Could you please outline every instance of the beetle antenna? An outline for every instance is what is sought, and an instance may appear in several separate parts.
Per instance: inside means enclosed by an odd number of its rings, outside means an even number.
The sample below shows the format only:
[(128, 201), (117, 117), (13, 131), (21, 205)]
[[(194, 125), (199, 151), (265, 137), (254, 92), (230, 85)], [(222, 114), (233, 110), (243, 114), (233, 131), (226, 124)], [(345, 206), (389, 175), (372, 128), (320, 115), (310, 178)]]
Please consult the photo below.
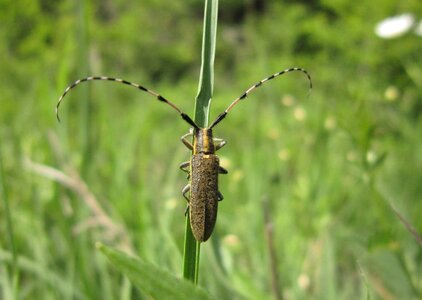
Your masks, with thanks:
[(209, 127), (210, 129), (217, 125), (217, 124), (225, 118), (228, 113), (236, 104), (242, 100), (243, 100), (254, 90), (259, 87), (264, 83), (284, 74), (295, 71), (301, 72), (305, 74), (309, 82), (309, 90), (312, 90), (312, 80), (310, 75), (305, 69), (296, 67), (291, 67), (293, 68), (286, 69), (263, 79), (250, 87), (231, 103), (224, 112), (221, 113)]
[(91, 76), (85, 78), (76, 80), (74, 83), (67, 87), (63, 93), (60, 97), (56, 106), (56, 116), (59, 122), (60, 122), (59, 112), (59, 108), (64, 98), (69, 91), (74, 88), (81, 83), (89, 81), (99, 80), (110, 81), (121, 83), (128, 85), (148, 93), (153, 96), (158, 100), (167, 104), (179, 113), (184, 120), (195, 128), (199, 128), (192, 119), (188, 115), (183, 112), (173, 103), (154, 91), (144, 87), (143, 86), (123, 79), (103, 76)]

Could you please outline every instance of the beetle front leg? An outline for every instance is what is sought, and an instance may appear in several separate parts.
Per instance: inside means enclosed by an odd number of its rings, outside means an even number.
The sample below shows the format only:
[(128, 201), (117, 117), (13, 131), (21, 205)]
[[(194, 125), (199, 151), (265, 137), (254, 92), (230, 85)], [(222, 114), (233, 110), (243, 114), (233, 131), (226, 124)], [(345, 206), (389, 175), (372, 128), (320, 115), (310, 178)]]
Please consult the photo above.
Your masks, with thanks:
[(220, 149), (225, 145), (226, 145), (227, 142), (223, 139), (219, 138), (213, 138), (213, 141), (215, 145), (215, 151), (219, 150)]
[(186, 147), (190, 150), (193, 150), (193, 146), (189, 140), (188, 141), (188, 137), (192, 137), (193, 135), (193, 131), (191, 130), (190, 132), (186, 134), (181, 137), (181, 140)]

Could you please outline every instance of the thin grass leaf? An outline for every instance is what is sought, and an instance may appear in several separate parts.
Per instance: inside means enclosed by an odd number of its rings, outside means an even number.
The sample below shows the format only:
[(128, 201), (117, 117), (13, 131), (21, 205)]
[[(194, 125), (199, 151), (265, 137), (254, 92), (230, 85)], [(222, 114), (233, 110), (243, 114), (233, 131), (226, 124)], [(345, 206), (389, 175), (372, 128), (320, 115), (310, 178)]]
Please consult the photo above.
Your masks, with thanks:
[(122, 252), (105, 246), (98, 242), (97, 246), (100, 251), (105, 255), (114, 266), (116, 268), (127, 276), (135, 286), (148, 295), (155, 299), (172, 299), (176, 300), (195, 299), (213, 299), (206, 291), (189, 281), (176, 277), (167, 271), (159, 268), (152, 264), (145, 262), (141, 259), (132, 257)]
[[(60, 274), (58, 274), (45, 267), (42, 263), (27, 257), (20, 255), (17, 260), (17, 267), (25, 274), (29, 275), (33, 278), (38, 279), (35, 281), (40, 287), (44, 285), (38, 283), (46, 283), (50, 288), (54, 288), (56, 296), (62, 296), (58, 299), (87, 299), (87, 295), (73, 286)], [(0, 261), (6, 265), (13, 262), (13, 254), (9, 252), (4, 249), (0, 248)]]
[(8, 193), (3, 165), (3, 160), (1, 150), (0, 152), (0, 198), (3, 199), (4, 211), (6, 227), (7, 236), (12, 256), (12, 265), (11, 269), (12, 279), (12, 290), (11, 292), (16, 298), (18, 294), (19, 277), (18, 258), (18, 254), (16, 250), (14, 235), (13, 225), (9, 203)]
[(422, 246), (422, 237), (414, 226), (400, 214), (396, 208), (390, 203), (389, 202), (390, 207), (403, 225), (404, 225), (406, 229), (414, 238), (420, 246), (421, 248)]
[(363, 257), (361, 261), (363, 269), (368, 279), (372, 289), (383, 299), (415, 299), (417, 292), (414, 287), (411, 279), (405, 267), (400, 260), (400, 258), (395, 252), (388, 249), (376, 249)]
[[(206, 127), (208, 123), (209, 110), (213, 91), (213, 69), (215, 52), (218, 6), (218, 0), (205, 0), (205, 8), (203, 34), (201, 63), (201, 67), (198, 93), (195, 101), (194, 120), (198, 126)], [(195, 283), (195, 285), (198, 281), (199, 267), (200, 244), (195, 240), (191, 231), (189, 215), (187, 213), (185, 228), (184, 254), (183, 265), (183, 277)]]
[(195, 102), (194, 115), (194, 121), (200, 126), (206, 127), (208, 123), (209, 110), (213, 93), (214, 74), (213, 70), (215, 54), (217, 25), (218, 17), (218, 0), (205, 0), (205, 14), (202, 45), (201, 67), (198, 91)]
[(366, 277), (365, 273), (361, 266), (359, 261), (357, 261), (357, 268), (358, 266), (359, 273), (363, 282), (365, 286), (366, 294), (366, 300), (371, 300), (371, 296), (370, 289), (367, 278)]
[[(78, 24), (76, 28), (77, 32), (78, 48), (78, 59), (82, 62), (77, 65), (78, 73), (84, 77), (90, 73), (89, 49), (87, 41), (89, 40), (89, 9), (90, 9), (88, 1), (78, 1), (77, 4)], [(92, 151), (94, 148), (92, 136), (93, 124), (93, 117), (92, 115), (93, 105), (91, 101), (82, 101), (81, 106), (81, 114), (80, 127), (82, 150), (83, 155), (82, 170), (83, 168), (82, 174), (86, 176), (92, 156)], [(80, 89), (82, 97), (88, 100), (90, 95), (91, 89), (91, 85), (85, 85)]]

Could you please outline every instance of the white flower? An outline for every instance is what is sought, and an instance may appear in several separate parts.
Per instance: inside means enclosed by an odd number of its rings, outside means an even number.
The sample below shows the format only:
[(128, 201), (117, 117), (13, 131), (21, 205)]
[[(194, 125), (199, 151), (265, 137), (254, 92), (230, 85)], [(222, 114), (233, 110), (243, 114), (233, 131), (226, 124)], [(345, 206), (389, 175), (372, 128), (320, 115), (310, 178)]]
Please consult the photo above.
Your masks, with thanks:
[(397, 37), (404, 34), (411, 29), (415, 22), (413, 15), (409, 13), (404, 14), (388, 18), (378, 23), (375, 29), (375, 32), (379, 37), (388, 39)]

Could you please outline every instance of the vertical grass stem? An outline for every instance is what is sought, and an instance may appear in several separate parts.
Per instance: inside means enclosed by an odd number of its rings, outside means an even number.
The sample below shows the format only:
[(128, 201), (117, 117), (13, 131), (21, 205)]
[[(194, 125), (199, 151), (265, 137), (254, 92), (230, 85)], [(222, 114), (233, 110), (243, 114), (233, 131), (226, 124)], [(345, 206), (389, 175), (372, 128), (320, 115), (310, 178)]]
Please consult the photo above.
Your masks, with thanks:
[[(205, 0), (205, 6), (201, 62), (201, 67), (198, 93), (195, 100), (194, 119), (195, 123), (202, 127), (206, 127), (208, 123), (209, 110), (213, 91), (213, 69), (215, 53), (218, 7), (218, 0)], [(198, 281), (199, 269), (200, 243), (197, 242), (193, 236), (190, 226), (190, 220), (187, 214), (185, 228), (184, 254), (183, 269), (183, 277), (197, 284)]]

